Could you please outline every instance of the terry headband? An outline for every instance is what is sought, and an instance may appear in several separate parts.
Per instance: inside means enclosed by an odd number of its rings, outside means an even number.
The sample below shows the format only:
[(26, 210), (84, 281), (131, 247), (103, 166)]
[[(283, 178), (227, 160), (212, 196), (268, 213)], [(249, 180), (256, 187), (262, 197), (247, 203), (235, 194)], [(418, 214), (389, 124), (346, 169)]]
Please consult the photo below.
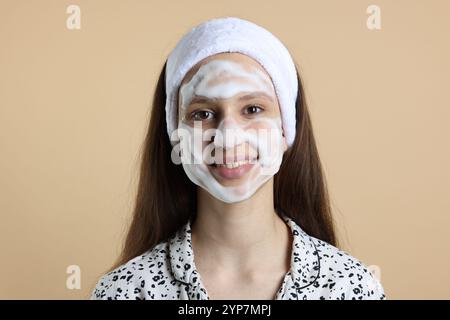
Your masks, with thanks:
[(287, 49), (280, 40), (267, 30), (249, 21), (234, 17), (210, 19), (195, 27), (180, 40), (167, 59), (165, 83), (166, 89), (166, 103), (165, 107), (166, 113), (167, 130), (170, 138), (173, 131), (177, 129), (178, 95), (179, 86), (189, 70), (204, 58), (215, 54), (227, 52), (235, 52), (244, 54), (254, 59), (264, 68), (271, 78), (278, 99), (283, 127), (287, 145), (291, 146), (295, 138), (296, 128), (296, 102), (298, 87), (298, 83), (295, 65), (291, 56)]

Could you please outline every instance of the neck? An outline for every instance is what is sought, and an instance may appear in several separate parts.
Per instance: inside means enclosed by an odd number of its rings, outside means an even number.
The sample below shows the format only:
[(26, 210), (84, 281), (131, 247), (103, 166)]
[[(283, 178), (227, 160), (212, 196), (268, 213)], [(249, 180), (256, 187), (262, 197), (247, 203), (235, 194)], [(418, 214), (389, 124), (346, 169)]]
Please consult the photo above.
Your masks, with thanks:
[(200, 253), (201, 261), (212, 261), (225, 267), (232, 269), (252, 268), (256, 265), (264, 264), (264, 259), (272, 261), (280, 261), (289, 265), (289, 253), (284, 249), (289, 248), (289, 229), (283, 220), (279, 217), (274, 209), (273, 192), (273, 178), (265, 184), (249, 199), (236, 203), (225, 203), (213, 197), (200, 187), (198, 191), (198, 206), (197, 217), (192, 227), (192, 240), (196, 253)]

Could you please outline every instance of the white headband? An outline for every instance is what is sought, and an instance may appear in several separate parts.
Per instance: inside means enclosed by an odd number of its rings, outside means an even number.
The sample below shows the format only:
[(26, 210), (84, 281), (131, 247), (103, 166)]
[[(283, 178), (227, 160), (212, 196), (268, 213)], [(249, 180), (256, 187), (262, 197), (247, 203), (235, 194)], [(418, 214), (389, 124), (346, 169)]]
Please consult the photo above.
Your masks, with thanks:
[(167, 59), (165, 83), (166, 87), (166, 112), (167, 130), (170, 138), (172, 133), (177, 127), (177, 101), (179, 87), (186, 74), (192, 67), (205, 58), (218, 53), (229, 52), (236, 52), (244, 54), (256, 60), (266, 71), (270, 75), (279, 103), (283, 127), (288, 147), (292, 144), (295, 138), (296, 124), (296, 102), (298, 87), (298, 83), (295, 65), (292, 58), (287, 49), (280, 40), (267, 30), (249, 21), (234, 17), (211, 19), (195, 27), (180, 40)]

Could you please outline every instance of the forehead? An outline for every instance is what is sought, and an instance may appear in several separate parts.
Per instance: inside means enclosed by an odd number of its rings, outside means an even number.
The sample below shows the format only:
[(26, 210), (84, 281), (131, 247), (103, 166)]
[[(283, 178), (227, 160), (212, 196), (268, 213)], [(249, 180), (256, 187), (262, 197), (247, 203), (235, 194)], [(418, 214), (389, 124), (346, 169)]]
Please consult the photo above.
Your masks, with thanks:
[(191, 79), (196, 73), (202, 65), (204, 65), (213, 60), (225, 60), (236, 63), (242, 68), (247, 71), (252, 71), (259, 70), (264, 74), (270, 79), (269, 75), (266, 71), (257, 61), (250, 57), (244, 54), (238, 53), (230, 53), (221, 53), (210, 56), (202, 60), (192, 67), (189, 71), (185, 76), (181, 84), (182, 85), (190, 81)]

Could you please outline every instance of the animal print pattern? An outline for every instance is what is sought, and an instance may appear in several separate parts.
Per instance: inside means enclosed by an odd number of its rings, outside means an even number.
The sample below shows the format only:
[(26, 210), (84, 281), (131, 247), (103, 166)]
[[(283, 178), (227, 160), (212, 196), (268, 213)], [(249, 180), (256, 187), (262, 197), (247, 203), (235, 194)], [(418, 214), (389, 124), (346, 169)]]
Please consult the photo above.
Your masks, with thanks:
[[(143, 254), (134, 258), (101, 277), (92, 292), (90, 299), (94, 300), (115, 299), (131, 299), (135, 300), (150, 299), (193, 300), (209, 300), (208, 294), (195, 267), (191, 238), (191, 219), (170, 239), (157, 245)], [(285, 215), (281, 216), (291, 229), (293, 237), (293, 247), (291, 259), (291, 268), (286, 274), (281, 286), (275, 295), (275, 300), (335, 299), (350, 299), (354, 300), (371, 299), (382, 300), (386, 299), (383, 287), (362, 262), (343, 251), (323, 241), (306, 234), (295, 221)]]

